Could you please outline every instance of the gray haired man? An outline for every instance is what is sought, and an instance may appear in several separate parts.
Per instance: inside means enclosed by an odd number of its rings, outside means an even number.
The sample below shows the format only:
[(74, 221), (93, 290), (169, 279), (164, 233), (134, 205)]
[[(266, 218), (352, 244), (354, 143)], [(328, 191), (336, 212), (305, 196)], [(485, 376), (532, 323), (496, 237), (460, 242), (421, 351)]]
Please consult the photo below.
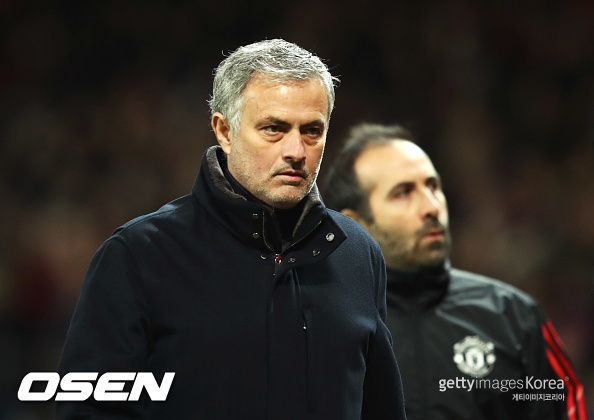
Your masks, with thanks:
[[(348, 217), (329, 210), (322, 204), (315, 184), (322, 157), (334, 98), (334, 79), (321, 59), (297, 46), (282, 40), (269, 40), (239, 48), (220, 64), (216, 72), (211, 102), (211, 124), (219, 144), (207, 150), (191, 194), (171, 202), (154, 213), (140, 217), (118, 228), (96, 253), (86, 276), (62, 355), (60, 375), (70, 372), (151, 372), (160, 386), (169, 386), (166, 401), (154, 401), (150, 392), (128, 393), (131, 383), (111, 383), (118, 401), (105, 402), (92, 397), (78, 402), (58, 402), (57, 419), (289, 419), (351, 420), (405, 418), (400, 376), (386, 325), (385, 266), (379, 247), (361, 226)], [(167, 371), (176, 373), (172, 383), (165, 382)]]

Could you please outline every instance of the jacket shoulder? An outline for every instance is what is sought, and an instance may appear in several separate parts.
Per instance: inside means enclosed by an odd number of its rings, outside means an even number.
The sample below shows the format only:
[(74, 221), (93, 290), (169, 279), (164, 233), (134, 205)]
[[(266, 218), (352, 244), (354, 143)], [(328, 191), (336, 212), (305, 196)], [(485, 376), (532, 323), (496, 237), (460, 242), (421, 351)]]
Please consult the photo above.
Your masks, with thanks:
[(191, 215), (196, 211), (193, 207), (193, 201), (190, 195), (186, 195), (166, 204), (154, 212), (139, 216), (127, 222), (118, 228), (112, 233), (111, 237), (118, 237), (124, 241), (149, 235), (152, 236), (156, 234), (160, 231), (166, 232), (178, 226), (186, 224), (191, 222)]
[(487, 276), (458, 269), (452, 268), (450, 274), (451, 279), (450, 290), (451, 296), (471, 295), (498, 302), (508, 301), (529, 308), (536, 308), (538, 305), (535, 299), (527, 293), (510, 284), (504, 282)]

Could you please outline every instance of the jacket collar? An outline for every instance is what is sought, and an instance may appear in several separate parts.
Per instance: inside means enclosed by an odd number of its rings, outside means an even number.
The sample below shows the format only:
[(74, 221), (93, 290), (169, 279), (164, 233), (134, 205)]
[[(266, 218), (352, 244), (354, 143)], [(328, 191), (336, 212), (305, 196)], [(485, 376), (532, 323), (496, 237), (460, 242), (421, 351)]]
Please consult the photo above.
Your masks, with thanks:
[[(203, 154), (200, 172), (192, 190), (193, 195), (207, 210), (214, 218), (243, 242), (255, 247), (262, 251), (271, 250), (279, 254), (282, 250), (278, 244), (280, 233), (276, 224), (276, 209), (255, 198), (233, 179), (229, 180), (225, 175), (226, 161), (226, 156), (220, 146), (212, 146)], [(315, 228), (327, 213), (327, 209), (323, 206), (316, 184), (297, 207), (302, 210), (295, 216), (296, 222), (292, 234), (292, 242), (298, 242)]]
[(408, 270), (387, 268), (387, 275), (388, 279), (387, 288), (387, 303), (390, 308), (405, 313), (417, 313), (428, 309), (436, 305), (441, 302), (448, 292), (450, 281), (450, 272), (451, 266), (448, 260), (441, 266), (434, 269), (416, 269)]

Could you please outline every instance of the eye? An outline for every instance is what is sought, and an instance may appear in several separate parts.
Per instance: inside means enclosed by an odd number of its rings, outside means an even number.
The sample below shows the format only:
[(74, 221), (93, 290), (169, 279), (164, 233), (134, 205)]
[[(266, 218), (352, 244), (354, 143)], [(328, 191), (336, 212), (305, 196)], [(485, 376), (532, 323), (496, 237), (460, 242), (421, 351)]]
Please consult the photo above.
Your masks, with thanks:
[(273, 134), (280, 132), (280, 127), (276, 125), (270, 125), (262, 128), (266, 132)]
[(397, 188), (394, 189), (390, 194), (390, 198), (398, 199), (405, 198), (410, 195), (413, 189), (413, 185), (402, 185)]
[(433, 191), (439, 191), (441, 188), (441, 183), (439, 179), (435, 178), (431, 178), (427, 180), (426, 185)]
[(301, 128), (301, 131), (300, 129), (302, 135), (307, 137), (307, 138), (316, 140), (323, 137), (324, 133), (324, 128), (323, 126), (315, 125), (309, 125)]
[(306, 133), (311, 136), (320, 136), (323, 134), (323, 130), (321, 128), (317, 127), (311, 127), (306, 130)]

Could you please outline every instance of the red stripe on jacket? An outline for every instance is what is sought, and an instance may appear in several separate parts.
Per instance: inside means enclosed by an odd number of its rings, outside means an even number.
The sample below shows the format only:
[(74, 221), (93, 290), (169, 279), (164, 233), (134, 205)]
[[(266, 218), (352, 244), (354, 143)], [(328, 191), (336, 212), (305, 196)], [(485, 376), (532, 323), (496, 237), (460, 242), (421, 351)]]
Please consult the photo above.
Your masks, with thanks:
[(585, 404), (583, 396), (583, 386), (579, 381), (567, 357), (563, 343), (550, 320), (548, 320), (542, 326), (542, 331), (549, 348), (546, 349), (547, 357), (552, 367), (558, 376), (565, 381), (568, 390), (567, 397), (567, 410), (569, 420), (587, 419)]

